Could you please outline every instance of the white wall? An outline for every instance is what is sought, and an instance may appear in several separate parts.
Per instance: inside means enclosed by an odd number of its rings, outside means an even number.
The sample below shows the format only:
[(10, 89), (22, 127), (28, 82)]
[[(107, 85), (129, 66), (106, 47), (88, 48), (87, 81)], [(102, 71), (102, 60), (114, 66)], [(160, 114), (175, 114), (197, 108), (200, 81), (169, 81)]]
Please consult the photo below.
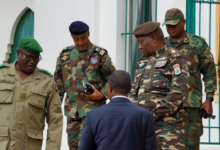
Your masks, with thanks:
[[(30, 8), (34, 13), (35, 21), (34, 28), (34, 38), (39, 42), (42, 47), (44, 51), (41, 55), (43, 59), (38, 66), (42, 68), (46, 69), (53, 73), (55, 68), (56, 59), (60, 52), (64, 47), (69, 46), (74, 44), (71, 38), (69, 31), (69, 26), (73, 21), (80, 20), (85, 22), (89, 25), (90, 29), (90, 41), (108, 50), (109, 54), (112, 58), (114, 64), (118, 66), (124, 66), (123, 64), (121, 65), (123, 55), (120, 51), (123, 46), (123, 42), (117, 42), (123, 39), (120, 34), (122, 31), (116, 27), (119, 25), (122, 29), (124, 26), (124, 14), (123, 8), (124, 6), (123, 1), (111, 0), (112, 1), (94, 0), (61, 0), (18, 0), (0, 0), (0, 20), (2, 20), (0, 23), (0, 54), (0, 63), (7, 60), (6, 54), (10, 53), (10, 48), (13, 43), (14, 31), (19, 20), (25, 11), (21, 11)], [(68, 149), (67, 141), (66, 128), (66, 118), (64, 118), (63, 138), (62, 145), (62, 149)], [(46, 139), (46, 132), (44, 132), (44, 139)], [(45, 149), (45, 141), (42, 149)]]
[(0, 26), (0, 48), (1, 46), (0, 53), (1, 53), (0, 58), (0, 63), (8, 59), (8, 53), (12, 52), (11, 51), (11, 46), (13, 43), (14, 36), (13, 36), (17, 25), (19, 20), (22, 16), (27, 8), (28, 7), (34, 11), (34, 0), (19, 0), (19, 2), (15, 2), (15, 0), (0, 0), (0, 21), (1, 19)]

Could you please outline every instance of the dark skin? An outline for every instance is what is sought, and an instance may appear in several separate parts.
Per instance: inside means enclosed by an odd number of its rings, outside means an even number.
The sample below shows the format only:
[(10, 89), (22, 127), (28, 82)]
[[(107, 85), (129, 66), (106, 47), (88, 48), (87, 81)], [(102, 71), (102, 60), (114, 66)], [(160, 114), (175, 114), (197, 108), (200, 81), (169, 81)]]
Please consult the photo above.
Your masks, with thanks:
[(184, 38), (185, 34), (184, 25), (185, 27), (186, 21), (187, 20), (183, 19), (179, 21), (178, 24), (174, 25), (166, 25), (167, 31), (171, 38), (177, 39), (181, 39)]
[(80, 51), (84, 51), (87, 50), (88, 47), (90, 42), (89, 40), (90, 32), (88, 31), (82, 34), (77, 36), (73, 35), (71, 35), (73, 40), (75, 44), (79, 49)]
[[(167, 31), (171, 38), (176, 39), (180, 39), (184, 38), (185, 34), (184, 26), (185, 26), (186, 21), (187, 20), (183, 19), (182, 20), (181, 19), (177, 25), (166, 25)], [(200, 109), (204, 108), (207, 112), (207, 113), (211, 114), (213, 113), (212, 102), (206, 99), (205, 101), (200, 108)]]
[(145, 36), (137, 38), (138, 42), (138, 49), (140, 49), (142, 54), (144, 54), (145, 57), (148, 57), (149, 56), (158, 50), (162, 48), (165, 44), (165, 43), (164, 39), (159, 39), (157, 36), (153, 35), (147, 35), (149, 36)]
[[(23, 82), (30, 74), (32, 74), (37, 66), (38, 62), (36, 62), (32, 59), (35, 58), (39, 58), (39, 54), (30, 54), (19, 49), (15, 52), (17, 53), (17, 58), (18, 58), (17, 62), (15, 66), (17, 72), (21, 78)], [(26, 58), (32, 58), (31, 61), (27, 61)]]
[[(117, 96), (123, 96), (128, 97), (128, 93), (119, 93), (115, 91), (114, 90), (110, 84), (109, 83), (107, 87), (108, 91), (108, 97), (111, 101), (112, 97)], [(131, 92), (132, 86), (131, 84), (130, 90)]]
[(105, 97), (104, 96), (101, 92), (99, 92), (92, 84), (92, 87), (94, 91), (94, 93), (90, 95), (83, 94), (93, 100), (99, 100)]

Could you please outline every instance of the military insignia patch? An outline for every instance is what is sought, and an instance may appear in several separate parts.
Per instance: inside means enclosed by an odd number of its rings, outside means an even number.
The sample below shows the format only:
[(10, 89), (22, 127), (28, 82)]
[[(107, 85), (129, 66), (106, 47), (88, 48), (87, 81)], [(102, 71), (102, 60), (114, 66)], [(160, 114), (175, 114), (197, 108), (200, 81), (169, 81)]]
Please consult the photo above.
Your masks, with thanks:
[(61, 65), (64, 65), (70, 63), (70, 54), (66, 55), (64, 55), (61, 59)]
[(55, 86), (56, 91), (58, 91), (58, 85), (56, 83)]
[(94, 65), (97, 64), (98, 60), (95, 56), (94, 56), (90, 58), (90, 63)]
[(154, 67), (156, 68), (160, 68), (165, 66), (167, 62), (167, 60), (163, 60), (165, 61), (157, 61)]
[(61, 59), (65, 61), (69, 56), (63, 56)]
[(209, 57), (212, 58), (213, 58), (213, 56), (210, 52)]
[(173, 66), (174, 70), (174, 74), (176, 75), (180, 75), (181, 74), (180, 65), (178, 64), (176, 64)]
[(146, 62), (142, 62), (142, 63), (137, 64), (137, 68), (143, 68), (146, 64)]

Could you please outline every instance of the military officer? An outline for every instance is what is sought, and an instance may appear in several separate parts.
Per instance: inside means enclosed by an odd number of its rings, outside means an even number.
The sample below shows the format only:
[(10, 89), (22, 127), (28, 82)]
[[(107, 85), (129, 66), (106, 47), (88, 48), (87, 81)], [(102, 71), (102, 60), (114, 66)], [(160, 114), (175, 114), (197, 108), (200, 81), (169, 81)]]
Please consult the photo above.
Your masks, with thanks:
[[(59, 92), (62, 101), (65, 93), (67, 94), (65, 101), (65, 114), (67, 118), (67, 126), (68, 142), (70, 150), (74, 150), (78, 148), (78, 146), (82, 132), (84, 122), (87, 112), (96, 108), (106, 103), (107, 89), (107, 81), (112, 72), (116, 70), (106, 49), (104, 49), (90, 42), (89, 37), (90, 36), (89, 27), (86, 23), (79, 21), (75, 21), (68, 27), (75, 45), (69, 46), (63, 49), (57, 59), (56, 69), (54, 75), (55, 79)], [(95, 89), (95, 93), (89, 96), (84, 94), (82, 91), (83, 86), (82, 81), (84, 80), (92, 84)], [(101, 96), (99, 96), (99, 92), (101, 92)]]
[(45, 117), (48, 124), (47, 138), (46, 145), (46, 150), (59, 150), (61, 145), (62, 130), (63, 124), (63, 119), (61, 105), (58, 92), (56, 89), (54, 80), (49, 72), (42, 69), (37, 68), (37, 65), (42, 58), (40, 54), (43, 50), (39, 44), (34, 38), (26, 37), (21, 39), (19, 47), (17, 50), (17, 56), (18, 60), (14, 63), (10, 64), (4, 64), (0, 65), (0, 96), (1, 94), (0, 103), (0, 150), (41, 150), (45, 121)]
[(147, 22), (140, 25), (135, 28), (134, 33), (139, 43), (138, 47), (143, 54), (143, 56), (138, 63), (134, 81), (132, 90), (129, 97), (135, 103), (147, 109), (153, 113), (153, 117), (155, 121), (155, 129), (157, 141), (157, 145), (158, 149), (170, 149), (174, 150), (178, 149), (184, 149), (184, 144), (185, 140), (184, 135), (184, 130), (187, 114), (183, 108), (183, 103), (187, 97), (189, 82), (189, 76), (188, 69), (187, 60), (183, 58), (181, 53), (167, 45), (164, 40), (164, 36), (162, 31), (160, 27), (160, 23), (154, 22)]
[[(200, 137), (203, 133), (203, 128), (202, 119), (198, 113), (200, 108), (204, 108), (207, 112), (207, 113), (212, 114), (212, 104), (214, 93), (216, 90), (216, 73), (214, 61), (213, 56), (208, 45), (204, 39), (198, 36), (190, 34), (184, 30), (184, 28), (186, 21), (184, 18), (182, 11), (176, 8), (172, 8), (166, 12), (165, 19), (163, 25), (167, 25), (166, 26), (167, 31), (170, 36), (166, 38), (166, 43), (170, 46), (180, 51), (185, 55), (186, 59), (190, 61), (191, 65), (190, 70), (190, 86), (188, 98), (184, 104), (185, 109), (189, 112), (188, 122), (186, 126), (185, 132), (186, 136), (186, 149), (189, 150), (193, 149), (198, 150), (199, 148)], [(202, 89), (201, 74), (203, 74), (203, 80), (205, 84), (206, 99), (204, 103), (202, 103)]]

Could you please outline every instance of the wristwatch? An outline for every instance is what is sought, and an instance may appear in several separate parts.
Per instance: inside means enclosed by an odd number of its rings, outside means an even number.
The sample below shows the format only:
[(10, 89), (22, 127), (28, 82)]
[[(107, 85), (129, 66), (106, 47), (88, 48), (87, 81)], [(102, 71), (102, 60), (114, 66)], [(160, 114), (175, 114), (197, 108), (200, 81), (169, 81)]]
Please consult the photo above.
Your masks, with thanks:
[(213, 100), (213, 97), (206, 97), (206, 99), (212, 102), (213, 102), (214, 98)]

